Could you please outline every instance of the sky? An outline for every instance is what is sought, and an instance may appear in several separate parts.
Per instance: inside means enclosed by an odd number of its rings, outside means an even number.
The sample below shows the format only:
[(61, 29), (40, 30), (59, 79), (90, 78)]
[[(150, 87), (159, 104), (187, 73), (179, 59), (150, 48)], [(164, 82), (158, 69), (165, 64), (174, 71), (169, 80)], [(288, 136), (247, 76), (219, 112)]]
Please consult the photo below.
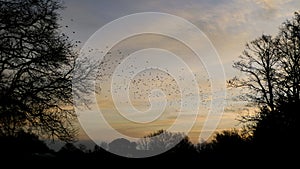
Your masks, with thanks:
[[(121, 17), (137, 13), (148, 12), (155, 12), (171, 14), (182, 18), (194, 25), (201, 31), (202, 41), (199, 41), (200, 47), (193, 51), (187, 45), (176, 39), (160, 35), (150, 34), (135, 35), (124, 39), (113, 45), (106, 45), (97, 52), (90, 52), (94, 55), (103, 55), (102, 62), (98, 65), (97, 76), (95, 83), (98, 92), (95, 97), (97, 105), (95, 111), (101, 109), (102, 121), (87, 115), (82, 112), (79, 114), (84, 130), (80, 130), (79, 138), (84, 139), (90, 138), (100, 140), (109, 141), (115, 138), (112, 129), (130, 138), (138, 138), (160, 129), (169, 129), (177, 125), (174, 130), (182, 132), (189, 131), (188, 136), (196, 143), (216, 131), (240, 127), (237, 119), (240, 113), (247, 111), (243, 102), (234, 99), (239, 91), (226, 88), (226, 98), (222, 93), (223, 87), (221, 81), (218, 87), (217, 84), (224, 74), (226, 80), (242, 75), (231, 67), (233, 63), (241, 55), (246, 43), (264, 34), (275, 35), (281, 23), (292, 17), (294, 12), (300, 9), (300, 0), (246, 0), (242, 1), (234, 0), (153, 0), (149, 1), (145, 0), (88, 0), (84, 1), (76, 0), (64, 0), (65, 9), (61, 13), (61, 19), (62, 30), (68, 34), (72, 40), (81, 42), (78, 49), (96, 50), (96, 46), (101, 44), (103, 39), (118, 37), (118, 32), (111, 34), (100, 36), (93, 48), (89, 48), (92, 40), (98, 36), (92, 36), (95, 32), (107, 24)], [(188, 29), (184, 26), (177, 25), (167, 19), (163, 19), (143, 25), (133, 25), (129, 23), (110, 31), (126, 30), (135, 31), (142, 29), (154, 29), (170, 31), (179, 36), (184, 35), (198, 35), (194, 29)], [(211, 102), (214, 97), (225, 101), (223, 113), (209, 115), (209, 111), (220, 108), (221, 101)], [(196, 42), (198, 36), (185, 36), (187, 41)], [(223, 75), (215, 75), (220, 66), (224, 71)], [(196, 55), (199, 48), (202, 56), (206, 56), (198, 60)], [(190, 99), (187, 106), (183, 107), (184, 97)], [(142, 64), (150, 65), (151, 69), (143, 69)], [(137, 21), (147, 23), (147, 20), (141, 19)], [(112, 127), (107, 129), (102, 123)], [(180, 116), (180, 112), (186, 112), (183, 116)], [(209, 133), (206, 135), (200, 136), (200, 133)], [(195, 81), (196, 88), (191, 87)], [(204, 62), (207, 56), (209, 62)], [(213, 48), (215, 52), (208, 52)], [(155, 68), (151, 65), (160, 65)], [(191, 129), (187, 126), (192, 123)], [(128, 73), (117, 74), (124, 71)], [(127, 89), (121, 88), (128, 85)], [(211, 56), (215, 54), (219, 57)], [(214, 81), (211, 76), (215, 77)], [(180, 120), (176, 121), (179, 116)]]

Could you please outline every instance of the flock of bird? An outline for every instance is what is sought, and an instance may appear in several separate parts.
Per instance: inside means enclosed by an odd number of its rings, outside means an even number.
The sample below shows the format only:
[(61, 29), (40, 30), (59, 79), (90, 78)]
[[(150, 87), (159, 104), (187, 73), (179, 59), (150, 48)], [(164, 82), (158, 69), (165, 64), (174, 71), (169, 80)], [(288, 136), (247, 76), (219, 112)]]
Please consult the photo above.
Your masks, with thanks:
[[(180, 106), (182, 90), (186, 89), (180, 89), (177, 83), (185, 80), (183, 76), (178, 79), (174, 79), (170, 73), (158, 69), (150, 68), (137, 73), (132, 79), (132, 74), (135, 72), (131, 72), (123, 78), (130, 78), (130, 85), (128, 86), (123, 82), (117, 82), (121, 84), (116, 85), (122, 87), (129, 87), (129, 91), (130, 98), (132, 102), (137, 102), (142, 105), (149, 106), (149, 96), (154, 89), (159, 89), (163, 92), (165, 96), (168, 101), (168, 105), (177, 107)], [(99, 95), (102, 98), (107, 99), (111, 99), (112, 92), (118, 92), (118, 89), (111, 89), (113, 75), (118, 66), (121, 64), (124, 59), (130, 55), (118, 49), (108, 51), (102, 60), (98, 67), (97, 78), (97, 85), (100, 90)], [(207, 74), (194, 73), (194, 75), (199, 85), (199, 91), (201, 100), (200, 106), (206, 106), (209, 102), (209, 88), (210, 84), (208, 82)], [(128, 69), (135, 69), (137, 62), (133, 62)], [(183, 68), (177, 68), (181, 71), (183, 71)], [(208, 89), (208, 93), (204, 91)], [(93, 52), (91, 48), (91, 52)]]

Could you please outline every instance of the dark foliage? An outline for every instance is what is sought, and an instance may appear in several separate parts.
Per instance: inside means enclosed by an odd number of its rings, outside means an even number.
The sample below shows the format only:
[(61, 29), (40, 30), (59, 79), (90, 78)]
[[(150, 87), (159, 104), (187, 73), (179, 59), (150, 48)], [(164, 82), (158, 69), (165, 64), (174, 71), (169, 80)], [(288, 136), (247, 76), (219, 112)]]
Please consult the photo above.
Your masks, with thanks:
[(73, 49), (73, 45), (66, 36), (62, 34), (58, 31), (59, 27), (58, 23), (59, 15), (56, 11), (62, 8), (59, 2), (54, 0), (13, 0), (9, 1), (0, 1), (0, 134), (8, 136), (16, 136), (20, 130), (30, 133), (35, 133), (41, 136), (69, 141), (73, 139), (75, 135), (75, 128), (72, 124), (72, 120), (75, 116), (72, 106), (72, 89), (71, 83), (72, 78), (71, 73), (73, 69), (75, 56)]
[[(247, 137), (234, 130), (217, 133), (211, 142), (202, 143), (196, 146), (191, 143), (188, 137), (180, 133), (172, 133), (162, 130), (149, 134), (136, 143), (122, 138), (117, 139), (108, 144), (108, 149), (116, 154), (110, 153), (97, 145), (93, 150), (87, 151), (84, 146), (76, 147), (72, 142), (76, 133), (71, 121), (75, 116), (72, 106), (72, 90), (71, 86), (72, 78), (71, 74), (74, 68), (75, 55), (72, 50), (73, 46), (65, 35), (61, 34), (58, 30), (59, 26), (57, 22), (59, 18), (57, 10), (62, 8), (58, 1), (50, 0), (12, 0), (10, 1), (0, 1), (0, 151), (2, 160), (11, 159), (19, 162), (23, 159), (30, 161), (26, 163), (14, 163), (22, 165), (38, 161), (52, 163), (43, 163), (52, 166), (56, 166), (57, 162), (65, 164), (69, 167), (87, 163), (92, 164), (117, 166), (129, 163), (143, 162), (143, 165), (159, 164), (163, 162), (172, 165), (185, 162), (197, 162), (201, 165), (228, 164), (233, 165), (242, 162), (246, 165), (252, 164), (256, 166), (265, 163), (285, 164), (286, 168), (294, 163), (293, 158), (299, 151), (299, 144), (296, 137), (299, 129), (299, 114), (297, 110), (300, 104), (300, 15), (296, 12), (293, 19), (284, 22), (277, 36), (264, 35), (249, 43), (239, 61), (233, 66), (247, 75), (245, 79), (234, 78), (229, 82), (236, 87), (246, 87), (250, 92), (244, 98), (256, 104), (261, 110), (254, 116), (244, 116), (243, 121), (252, 123), (249, 128), (252, 134)], [(57, 152), (50, 150), (40, 138), (44, 136), (63, 140), (67, 143)], [(140, 159), (126, 158), (142, 151), (152, 153), (156, 151), (165, 152), (156, 156)], [(127, 157), (122, 157), (115, 154), (123, 155)]]

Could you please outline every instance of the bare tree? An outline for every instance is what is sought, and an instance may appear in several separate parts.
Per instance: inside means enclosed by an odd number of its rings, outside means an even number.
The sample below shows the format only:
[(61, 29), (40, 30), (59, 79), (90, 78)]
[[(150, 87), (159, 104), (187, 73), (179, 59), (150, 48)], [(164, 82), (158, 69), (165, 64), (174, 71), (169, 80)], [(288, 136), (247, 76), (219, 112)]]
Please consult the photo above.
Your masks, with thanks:
[(275, 37), (264, 35), (246, 45), (246, 48), (238, 61), (234, 63), (233, 67), (244, 73), (245, 77), (233, 78), (228, 82), (235, 87), (239, 87), (246, 88), (249, 92), (247, 93), (245, 98), (253, 103), (258, 104), (261, 111), (253, 116), (251, 115), (242, 116), (241, 122), (250, 122), (250, 128), (254, 129), (260, 128), (265, 129), (275, 125), (282, 129), (283, 127), (295, 126), (295, 115), (291, 113), (291, 109), (286, 109), (287, 105), (294, 106), (300, 103), (300, 54), (300, 15), (296, 12), (293, 19), (285, 21), (282, 25), (277, 36)]
[(61, 4), (55, 0), (13, 0), (9, 1), (0, 1), (0, 135), (6, 135), (13, 136), (19, 131), (23, 131), (53, 138), (57, 138), (67, 141), (74, 139), (76, 132), (72, 122), (76, 116), (72, 107), (72, 72), (76, 55), (73, 51), (74, 46), (68, 38), (59, 31), (60, 26), (57, 22), (59, 18), (57, 11), (62, 8)]
[(159, 130), (159, 131), (152, 133), (140, 139), (138, 143), (138, 149), (143, 150), (147, 150), (155, 152), (163, 152), (177, 145), (180, 141), (184, 139), (186, 137), (181, 133), (174, 133), (163, 130)]
[(280, 62), (280, 68), (278, 71), (278, 75), (280, 79), (279, 84), (278, 82), (278, 87), (281, 92), (279, 93), (281, 100), (279, 101), (299, 102), (300, 98), (300, 14), (295, 11), (295, 15), (292, 20), (288, 20), (281, 25), (280, 31), (278, 37), (279, 43), (277, 47), (279, 52)]
[(249, 89), (251, 92), (246, 95), (246, 99), (252, 102), (267, 106), (273, 111), (275, 106), (274, 99), (276, 98), (274, 89), (276, 85), (276, 70), (278, 66), (279, 58), (277, 54), (276, 46), (278, 43), (278, 41), (267, 35), (261, 35), (263, 36), (253, 41), (248, 44), (246, 44), (246, 48), (243, 53), (239, 58), (241, 59), (234, 63), (233, 67), (246, 74), (245, 78), (234, 79), (229, 82), (236, 87), (243, 87)]
[(246, 96), (251, 101), (267, 107), (272, 111), (274, 111), (278, 105), (280, 101), (299, 101), (300, 85), (300, 53), (299, 49), (300, 43), (300, 18), (299, 13), (296, 12), (294, 18), (283, 23), (278, 35), (274, 38), (270, 36), (264, 35), (246, 45), (246, 48), (240, 58), (240, 60), (234, 63), (233, 67), (246, 74), (245, 78), (235, 78), (229, 81), (235, 87), (247, 87), (251, 92)]

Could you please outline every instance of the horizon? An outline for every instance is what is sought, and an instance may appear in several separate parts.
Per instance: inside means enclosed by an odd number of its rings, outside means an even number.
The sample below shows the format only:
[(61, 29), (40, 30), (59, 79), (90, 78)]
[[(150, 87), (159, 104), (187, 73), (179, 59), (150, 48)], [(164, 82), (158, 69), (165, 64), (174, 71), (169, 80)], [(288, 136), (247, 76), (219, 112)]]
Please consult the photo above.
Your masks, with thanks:
[[(240, 162), (247, 164), (275, 163), (290, 164), (298, 147), (297, 135), (300, 122), (297, 110), (300, 103), (300, 2), (296, 0), (248, 0), (242, 3), (237, 0), (188, 0), (184, 2), (180, 0), (165, 1), (115, 0), (109, 1), (47, 0), (0, 1), (0, 89), (0, 155), (10, 166), (27, 164), (32, 165), (34, 161), (40, 161), (55, 165), (59, 162), (65, 164), (94, 163), (115, 161), (125, 162), (139, 159), (145, 162), (164, 161), (173, 162), (179, 160), (208, 164), (217, 160), (230, 165)], [(11, 164), (11, 160), (21, 161)]]
[[(199, 28), (211, 42), (218, 54), (227, 80), (240, 75), (237, 71), (232, 68), (233, 61), (237, 59), (244, 49), (245, 44), (261, 34), (270, 34), (275, 36), (279, 25), (287, 19), (290, 18), (300, 5), (298, 1), (291, 1), (285, 2), (281, 1), (257, 0), (249, 1), (245, 3), (241, 3), (235, 0), (225, 1), (195, 1), (191, 0), (187, 2), (176, 1), (168, 2), (154, 1), (156, 2), (118, 1), (107, 2), (90, 0), (86, 2), (74, 1), (65, 0), (66, 9), (62, 11), (62, 19), (61, 23), (63, 31), (67, 32), (71, 39), (83, 42), (79, 45), (79, 49), (83, 47), (88, 42), (88, 38), (95, 36), (93, 33), (106, 24), (119, 18), (130, 14), (153, 11), (158, 12), (163, 12), (177, 16), (187, 20)], [(97, 95), (98, 109), (102, 110), (110, 125), (116, 130), (126, 136), (139, 138), (148, 133), (161, 129), (166, 129), (175, 121), (179, 106), (175, 104), (178, 97), (174, 91), (167, 91), (167, 85), (173, 85), (176, 89), (176, 84), (170, 80), (170, 74), (161, 74), (163, 71), (145, 70), (140, 72), (134, 76), (130, 83), (131, 89), (129, 95), (131, 104), (122, 108), (116, 109), (115, 104), (111, 97), (112, 91), (110, 91), (112, 76), (117, 69), (119, 64), (124, 62), (124, 59), (132, 55), (138, 50), (149, 48), (158, 48), (167, 50), (177, 55), (182, 59), (187, 62), (198, 82), (200, 95), (199, 117), (189, 134), (190, 139), (195, 143), (204, 138), (207, 139), (210, 137), (206, 136), (199, 137), (205, 121), (211, 100), (204, 99), (212, 97), (211, 88), (211, 78), (207, 73), (207, 68), (215, 69), (213, 65), (216, 61), (212, 60), (212, 65), (203, 65), (203, 61), (198, 61), (193, 58), (193, 52), (180, 43), (173, 39), (159, 35), (144, 34), (137, 36), (132, 36), (120, 42), (113, 46), (109, 46), (110, 49), (104, 57), (99, 69), (99, 78), (96, 83), (101, 92)], [(128, 123), (128, 119), (124, 121), (120, 115), (124, 115), (129, 110), (133, 107), (140, 111), (144, 111), (148, 109), (150, 105), (148, 100), (150, 95), (149, 91), (155, 88), (160, 88), (166, 94), (171, 93), (170, 97), (166, 97), (168, 102), (166, 110), (159, 115), (161, 120), (149, 125), (147, 130), (144, 125), (139, 127), (133, 123)], [(239, 101), (235, 98), (242, 92), (238, 89), (234, 89), (226, 88), (227, 95), (225, 100), (224, 112), (215, 118), (220, 120), (215, 130), (219, 131), (236, 128), (240, 130), (242, 126), (237, 119), (242, 113), (252, 113), (256, 108), (247, 107), (247, 102)], [(97, 119), (90, 119), (90, 125), (95, 125), (86, 127), (96, 131)], [(113, 136), (108, 132), (99, 129), (107, 138), (107, 140), (114, 140)], [(87, 138), (84, 129), (80, 129), (79, 138)], [(163, 27), (164, 21), (155, 25), (151, 25), (151, 27)], [(161, 86), (160, 80), (169, 81), (165, 86)], [(135, 28), (129, 25), (125, 29), (139, 29), (142, 25)], [(158, 77), (151, 85), (148, 80)], [(143, 62), (126, 61), (138, 65)], [(142, 92), (142, 95), (136, 98), (136, 92)], [(95, 55), (92, 50), (99, 50), (90, 48), (87, 53), (90, 52)], [(172, 31), (182, 32), (181, 27)], [(156, 98), (158, 102), (162, 102), (162, 98)], [(154, 65), (160, 62), (155, 63), (155, 59), (152, 59)], [(117, 82), (121, 85), (126, 85), (121, 82)], [(208, 56), (204, 52), (202, 56)], [(129, 74), (121, 76), (132, 76)], [(100, 55), (104, 51), (99, 51)], [(153, 75), (148, 75), (150, 71)], [(147, 86), (142, 84), (147, 82)], [(86, 15), (77, 15), (82, 13)], [(192, 119), (186, 119), (188, 122)], [(92, 135), (96, 135), (95, 131)], [(209, 130), (207, 132), (211, 134)]]

